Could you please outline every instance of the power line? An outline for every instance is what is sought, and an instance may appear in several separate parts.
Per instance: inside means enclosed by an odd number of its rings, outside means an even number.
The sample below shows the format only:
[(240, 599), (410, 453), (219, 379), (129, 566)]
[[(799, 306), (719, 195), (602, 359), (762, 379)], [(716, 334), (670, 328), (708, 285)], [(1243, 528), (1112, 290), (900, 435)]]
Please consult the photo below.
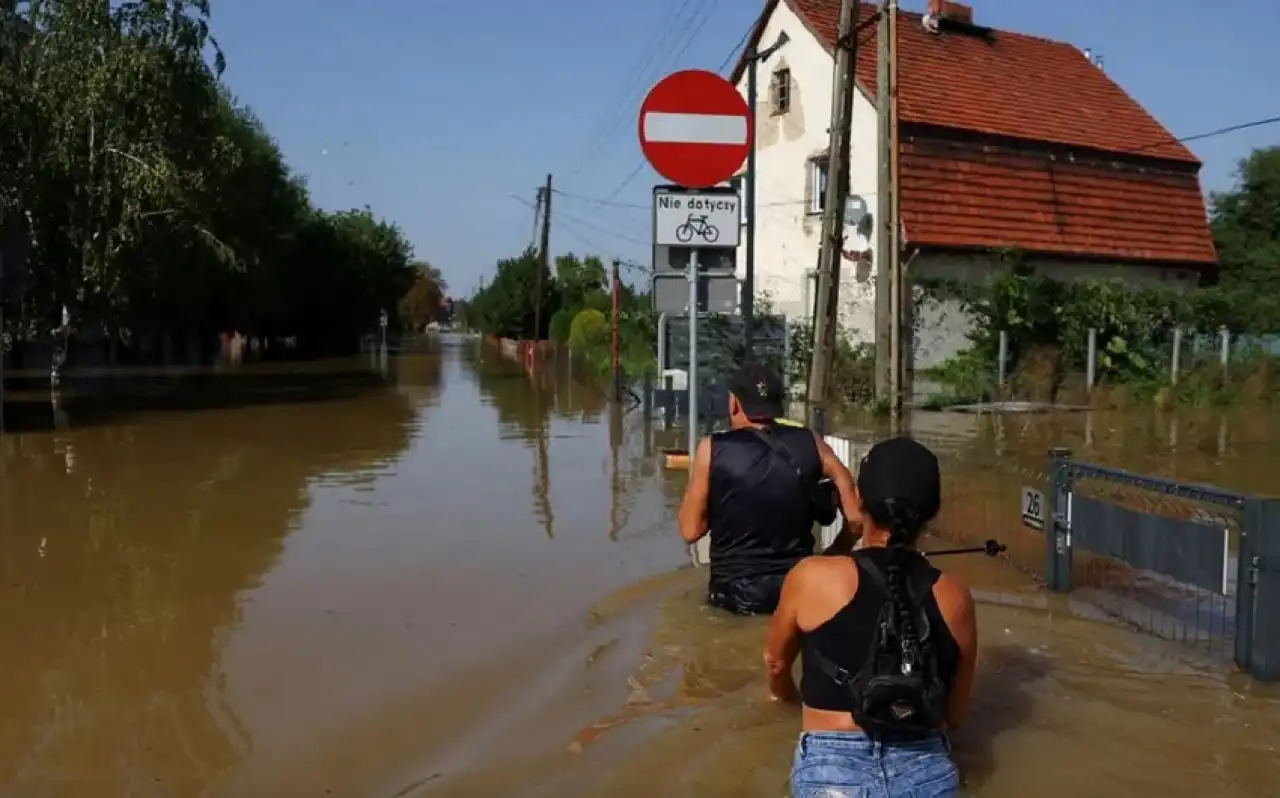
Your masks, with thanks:
[[(580, 230), (572, 229), (579, 225), (605, 235), (613, 237), (640, 246), (647, 247), (651, 246), (650, 242), (642, 241), (559, 210), (556, 215), (558, 223), (569, 232), (571, 236), (600, 253), (607, 252), (611, 249), (603, 247), (583, 236)], [(539, 207), (517, 195), (512, 194), (508, 197), (538, 212)], [(557, 193), (553, 188), (553, 193)]]
[(641, 209), (648, 210), (649, 206), (642, 205), (631, 203), (621, 203), (598, 199), (556, 189), (553, 193), (571, 199), (589, 202), (598, 205), (609, 207), (632, 209)]
[[(684, 0), (671, 21), (670, 29), (683, 28), (683, 32), (668, 34), (665, 38), (671, 46), (651, 51), (650, 57), (636, 74), (639, 79), (638, 87), (643, 89), (646, 69), (654, 62), (654, 56), (659, 56), (658, 64), (667, 64), (663, 69), (668, 69), (682, 58), (708, 21), (719, 0), (700, 0), (701, 6), (690, 6), (691, 0)], [(579, 166), (570, 172), (570, 176), (575, 176), (585, 170), (586, 166), (612, 139), (626, 116), (624, 110), (629, 102), (634, 105), (635, 99), (629, 89), (620, 98), (609, 117), (602, 133), (588, 150)], [(681, 13), (690, 8), (692, 12), (687, 19), (680, 20)], [(682, 40), (684, 44), (672, 59), (671, 54)]]
[[(763, 15), (763, 10), (761, 15), (757, 17), (756, 21), (749, 27), (744, 35), (729, 53), (715, 71), (721, 74), (744, 46), (753, 32), (758, 26)], [(645, 162), (642, 157), (635, 167), (605, 199), (606, 202), (611, 201), (635, 179), (644, 167)], [(706, 17), (703, 22), (699, 25), (690, 39), (677, 57), (677, 60), (682, 56), (706, 22)], [(713, 0), (712, 7), (719, 0)]]
[(584, 146), (576, 151), (586, 153), (578, 167), (568, 171), (570, 177), (581, 173), (590, 159), (598, 149), (600, 143), (605, 140), (634, 90), (637, 82), (642, 80), (657, 54), (662, 51), (661, 44), (664, 40), (669, 41), (672, 50), (676, 44), (669, 34), (690, 4), (692, 0), (678, 0), (672, 4), (674, 11), (666, 15), (656, 28), (650, 38), (641, 49), (637, 61), (640, 65), (627, 69), (628, 77), (623, 82), (618, 92), (617, 101), (609, 112), (603, 115), (592, 129)]
[(600, 226), (588, 221), (560, 211), (556, 218), (566, 218), (576, 223), (605, 235), (611, 236), (623, 241), (645, 247), (650, 246), (650, 242), (640, 240), (635, 238)]
[(589, 239), (574, 229), (573, 225), (565, 223), (560, 226), (561, 231), (567, 232), (571, 236), (596, 253), (603, 253), (608, 252), (608, 249)]

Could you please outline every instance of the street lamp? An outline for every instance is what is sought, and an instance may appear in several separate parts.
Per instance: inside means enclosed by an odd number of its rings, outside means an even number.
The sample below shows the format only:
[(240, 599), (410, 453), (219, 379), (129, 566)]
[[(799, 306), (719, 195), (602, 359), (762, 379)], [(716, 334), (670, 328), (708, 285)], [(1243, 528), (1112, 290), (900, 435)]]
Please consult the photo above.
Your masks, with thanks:
[(743, 288), (742, 307), (745, 353), (747, 360), (752, 359), (754, 346), (754, 301), (756, 200), (756, 160), (757, 144), (755, 139), (758, 101), (757, 72), (758, 64), (766, 60), (785, 45), (789, 40), (787, 33), (783, 30), (772, 45), (759, 51), (752, 44), (745, 53), (748, 73), (748, 101), (752, 132), (752, 145), (748, 154), (745, 182), (745, 203), (748, 210), (746, 236), (745, 273)]

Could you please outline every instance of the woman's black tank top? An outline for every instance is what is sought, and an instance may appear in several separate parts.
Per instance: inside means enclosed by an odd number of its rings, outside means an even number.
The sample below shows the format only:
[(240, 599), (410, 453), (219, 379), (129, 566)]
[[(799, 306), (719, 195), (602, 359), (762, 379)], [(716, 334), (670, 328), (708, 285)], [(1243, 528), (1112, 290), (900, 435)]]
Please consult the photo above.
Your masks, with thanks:
[[(848, 712), (852, 710), (852, 702), (848, 688), (837, 683), (816, 666), (808, 653), (816, 649), (826, 658), (850, 673), (858, 672), (867, 660), (881, 610), (889, 596), (860, 568), (858, 588), (853, 598), (833, 616), (810, 632), (801, 632), (802, 676), (800, 690), (803, 702), (808, 707), (821, 710)], [(931, 635), (938, 658), (939, 673), (948, 685), (952, 684), (960, 659), (959, 647), (944, 620), (931, 590), (924, 606), (932, 630)], [(889, 549), (871, 548), (859, 552), (859, 557), (868, 557), (884, 572), (888, 567)], [(917, 566), (929, 569), (929, 586), (935, 584), (941, 573), (924, 561)]]

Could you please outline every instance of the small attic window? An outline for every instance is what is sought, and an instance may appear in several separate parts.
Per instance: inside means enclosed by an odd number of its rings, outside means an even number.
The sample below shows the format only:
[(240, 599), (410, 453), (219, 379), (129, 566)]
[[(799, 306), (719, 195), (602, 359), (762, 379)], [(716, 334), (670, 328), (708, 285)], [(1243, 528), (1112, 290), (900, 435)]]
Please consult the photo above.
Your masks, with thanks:
[(772, 72), (770, 86), (770, 97), (771, 111), (773, 115), (782, 115), (789, 112), (791, 103), (791, 87), (792, 89), (790, 69), (782, 68)]

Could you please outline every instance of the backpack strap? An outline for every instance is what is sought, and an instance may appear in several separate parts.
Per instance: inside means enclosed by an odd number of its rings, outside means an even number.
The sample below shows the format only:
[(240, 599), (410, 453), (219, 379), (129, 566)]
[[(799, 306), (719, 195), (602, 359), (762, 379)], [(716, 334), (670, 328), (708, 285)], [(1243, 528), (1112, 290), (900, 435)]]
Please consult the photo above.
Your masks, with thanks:
[[(932, 577), (928, 569), (910, 566), (912, 573), (908, 574), (907, 584), (908, 594), (919, 617), (923, 619), (926, 625), (919, 631), (922, 644), (929, 635), (928, 617), (923, 606), (923, 600), (931, 593)], [(815, 646), (811, 646), (806, 653), (812, 663), (825, 675), (841, 686), (848, 686), (856, 674), (836, 664), (818, 650)], [(877, 563), (870, 556), (865, 556), (866, 550), (853, 552), (852, 557), (860, 574), (865, 574), (882, 590), (886, 597), (890, 595), (886, 576)], [(876, 654), (872, 650), (871, 657)]]
[[(839, 685), (847, 687), (856, 674), (836, 664), (815, 648), (811, 646), (806, 655), (819, 670)], [(859, 572), (860, 576), (864, 574), (888, 596), (888, 590), (887, 578), (876, 563), (870, 557), (864, 556), (865, 551), (857, 551), (852, 554), (853, 561)]]
[(785, 447), (771, 434), (763, 429), (753, 426), (748, 428), (754, 436), (761, 440), (791, 468), (795, 471), (797, 478), (802, 485), (806, 483), (803, 470), (791, 452)]
[(824, 655), (814, 646), (810, 646), (804, 655), (821, 672), (837, 684), (843, 687), (848, 687), (856, 674), (851, 672), (836, 664)]
[(852, 552), (851, 556), (860, 574), (865, 574), (870, 577), (872, 582), (876, 584), (885, 595), (889, 596), (889, 587), (887, 581), (887, 577), (874, 560), (868, 555), (867, 549)]
[(922, 607), (932, 594), (932, 589), (935, 581), (931, 568), (925, 567), (927, 563), (921, 555), (911, 564), (907, 582), (908, 593), (913, 601)]

